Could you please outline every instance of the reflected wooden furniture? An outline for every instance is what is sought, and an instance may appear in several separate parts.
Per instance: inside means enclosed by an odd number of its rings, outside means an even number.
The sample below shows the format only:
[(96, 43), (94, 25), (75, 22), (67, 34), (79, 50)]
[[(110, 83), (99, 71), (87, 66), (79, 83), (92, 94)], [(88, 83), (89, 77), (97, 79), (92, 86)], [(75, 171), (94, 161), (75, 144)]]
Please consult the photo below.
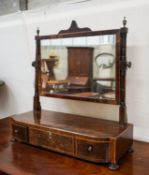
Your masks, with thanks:
[(56, 66), (58, 62), (58, 59), (54, 57), (53, 57), (49, 59), (42, 59), (41, 64), (41, 88), (47, 91), (48, 91), (49, 87), (48, 89), (48, 80), (53, 80), (55, 79), (54, 70), (53, 71), (54, 66)]
[(45, 63), (47, 67), (47, 69), (48, 69), (46, 73), (48, 74), (49, 81), (50, 80), (54, 80), (55, 79), (54, 70), (53, 71), (54, 65), (55, 67), (58, 63), (58, 59), (54, 57), (47, 59), (42, 59), (43, 68)]
[(86, 76), (83, 77), (79, 76), (68, 76), (67, 79), (68, 83), (69, 83), (67, 87), (68, 92), (73, 93), (88, 91), (91, 89), (89, 85), (89, 78)]
[(68, 75), (67, 79), (69, 80), (69, 84), (68, 89), (70, 92), (76, 92), (89, 91), (91, 88), (92, 71), (93, 59), (93, 48), (89, 47), (67, 47), (68, 53)]
[[(11, 124), (13, 137), (18, 141), (37, 146), (82, 159), (98, 163), (109, 163), (109, 168), (113, 170), (119, 169), (118, 168), (119, 159), (123, 156), (130, 150), (133, 143), (133, 125), (127, 123), (126, 102), (125, 98), (126, 80), (126, 69), (130, 66), (126, 59), (126, 37), (127, 35), (126, 20), (124, 19), (122, 28), (113, 30), (101, 31), (97, 31), (93, 32), (87, 28), (80, 29), (74, 20), (69, 30), (62, 31), (57, 35), (43, 36), (39, 36), (39, 30), (37, 30), (36, 43), (36, 61), (32, 63), (35, 68), (35, 90), (33, 111), (11, 117)], [(116, 38), (116, 88), (115, 99), (86, 98), (89, 94), (86, 90), (84, 96), (72, 95), (73, 96), (58, 94), (54, 94), (53, 97), (66, 98), (73, 99), (86, 100), (94, 102), (104, 102), (110, 104), (119, 104), (119, 121), (117, 122), (80, 116), (76, 115), (41, 110), (40, 100), (41, 80), (41, 52), (40, 54), (41, 47), (40, 43), (42, 39), (64, 38), (70, 37), (91, 36), (98, 35), (108, 34), (115, 34)], [(87, 61), (92, 64), (91, 62), (92, 58), (92, 48), (83, 48), (69, 48), (70, 61), (69, 62), (69, 73), (68, 80), (75, 76), (79, 78), (71, 81), (76, 83), (74, 84), (82, 83), (80, 87), (86, 88), (90, 88), (90, 80), (92, 76), (90, 72), (91, 68)], [(83, 52), (85, 56), (86, 62), (84, 63), (80, 55), (78, 54)], [(75, 64), (79, 64), (73, 67), (75, 60), (77, 60)], [(85, 68), (81, 69), (80, 65), (85, 66)], [(76, 50), (77, 58), (75, 55), (74, 50)], [(113, 94), (109, 94), (110, 98)]]
[(47, 82), (48, 88), (47, 86), (47, 91), (50, 93), (56, 92), (60, 93), (58, 92), (62, 92), (66, 91), (66, 88), (64, 87), (67, 87), (69, 82), (68, 80), (50, 80)]

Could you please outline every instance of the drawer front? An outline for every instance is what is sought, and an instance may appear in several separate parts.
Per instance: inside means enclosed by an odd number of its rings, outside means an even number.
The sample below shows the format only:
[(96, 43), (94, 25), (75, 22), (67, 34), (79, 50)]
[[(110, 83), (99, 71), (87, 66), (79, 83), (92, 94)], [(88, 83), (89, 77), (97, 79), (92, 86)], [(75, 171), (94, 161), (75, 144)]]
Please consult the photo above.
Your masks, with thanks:
[(12, 124), (12, 131), (13, 135), (16, 140), (24, 142), (28, 142), (28, 128), (24, 126), (17, 124)]
[(108, 162), (108, 142), (102, 142), (104, 141), (99, 142), (101, 141), (98, 142), (94, 140), (88, 140), (76, 139), (76, 155), (77, 157), (85, 159), (90, 161), (97, 162)]
[(70, 154), (70, 155), (74, 155), (74, 140), (73, 136), (64, 135), (57, 133), (56, 133), (52, 131), (45, 131), (37, 129), (31, 128), (29, 130), (29, 134), (30, 144), (37, 145), (35, 146), (40, 146), (46, 148), (60, 152)]

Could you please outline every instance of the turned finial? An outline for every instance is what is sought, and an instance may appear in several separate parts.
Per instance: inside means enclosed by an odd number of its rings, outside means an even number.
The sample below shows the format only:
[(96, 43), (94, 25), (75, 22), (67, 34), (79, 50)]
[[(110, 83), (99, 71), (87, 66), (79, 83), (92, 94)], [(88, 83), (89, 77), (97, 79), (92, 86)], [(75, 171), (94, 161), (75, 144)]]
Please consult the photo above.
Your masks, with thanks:
[(37, 31), (37, 35), (39, 35), (40, 31), (38, 26), (36, 33)]
[(124, 17), (123, 22), (123, 27), (126, 27), (127, 22), (126, 17)]

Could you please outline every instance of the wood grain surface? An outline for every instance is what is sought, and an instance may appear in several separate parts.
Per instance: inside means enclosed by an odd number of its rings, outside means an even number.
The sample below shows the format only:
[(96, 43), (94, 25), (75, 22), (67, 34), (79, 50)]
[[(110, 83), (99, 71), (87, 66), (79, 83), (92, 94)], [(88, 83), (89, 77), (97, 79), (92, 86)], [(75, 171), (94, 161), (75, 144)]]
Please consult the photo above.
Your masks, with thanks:
[(149, 175), (148, 166), (149, 148), (149, 144), (141, 142), (135, 141), (134, 144), (134, 148), (135, 152), (132, 154), (127, 154), (120, 162), (120, 169), (114, 172), (109, 170), (106, 165), (100, 164), (95, 164), (70, 157), (65, 155), (59, 154), (41, 149), (30, 146), (17, 142), (12, 142), (11, 139), (9, 124), (9, 120), (7, 118), (0, 121), (0, 160), (0, 170), (12, 175), (70, 175), (143, 175)]

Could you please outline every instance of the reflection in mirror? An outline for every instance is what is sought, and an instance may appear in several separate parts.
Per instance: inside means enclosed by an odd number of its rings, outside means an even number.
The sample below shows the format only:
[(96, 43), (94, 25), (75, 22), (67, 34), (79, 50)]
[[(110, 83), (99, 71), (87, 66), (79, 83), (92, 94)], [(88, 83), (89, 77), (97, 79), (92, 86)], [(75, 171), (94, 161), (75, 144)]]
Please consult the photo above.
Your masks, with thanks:
[(71, 96), (81, 98), (104, 99), (115, 99), (115, 95), (116, 87), (115, 79), (116, 70), (115, 72), (116, 44), (116, 35), (102, 35), (98, 36), (75, 37), (67, 38), (61, 38), (57, 39), (41, 40), (41, 76), (41, 95), (53, 95), (60, 94), (66, 96)]

